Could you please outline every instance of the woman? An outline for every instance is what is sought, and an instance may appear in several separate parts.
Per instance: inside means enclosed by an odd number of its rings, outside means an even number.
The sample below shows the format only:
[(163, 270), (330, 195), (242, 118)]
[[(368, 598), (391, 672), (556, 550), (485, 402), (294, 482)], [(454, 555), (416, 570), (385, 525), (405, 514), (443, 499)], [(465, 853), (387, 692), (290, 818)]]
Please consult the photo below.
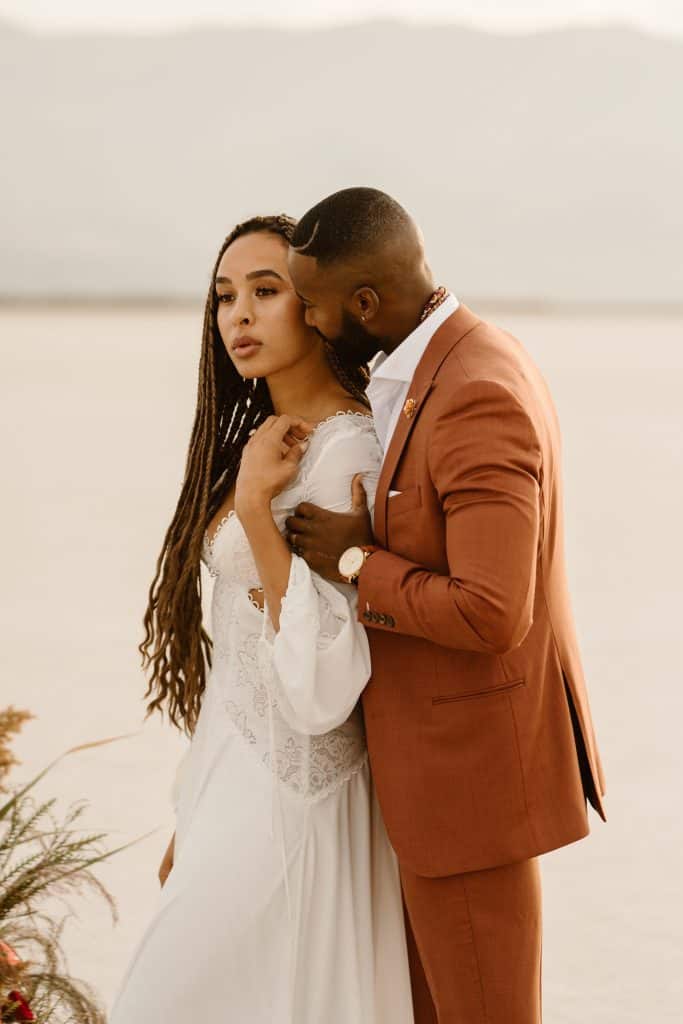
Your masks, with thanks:
[[(111, 1011), (110, 1024), (179, 1023), (200, 1018), (254, 1024), (410, 1024), (413, 1018), (399, 876), (371, 783), (359, 696), (370, 675), (369, 645), (357, 615), (355, 586), (323, 580), (286, 544), (283, 521), (303, 499), (339, 511), (351, 511), (351, 479), (360, 472), (371, 509), (382, 456), (364, 391), (368, 367), (347, 364), (307, 324), (287, 271), (287, 246), (295, 225), (289, 217), (247, 220), (228, 236), (218, 256), (206, 305), (197, 410), (181, 495), (160, 556), (145, 618), (146, 636), (140, 648), (151, 669), (148, 713), (165, 705), (172, 721), (192, 737), (176, 790), (176, 830), (160, 870), (160, 903), (132, 958)], [(214, 578), (211, 639), (202, 628), (200, 558)]]

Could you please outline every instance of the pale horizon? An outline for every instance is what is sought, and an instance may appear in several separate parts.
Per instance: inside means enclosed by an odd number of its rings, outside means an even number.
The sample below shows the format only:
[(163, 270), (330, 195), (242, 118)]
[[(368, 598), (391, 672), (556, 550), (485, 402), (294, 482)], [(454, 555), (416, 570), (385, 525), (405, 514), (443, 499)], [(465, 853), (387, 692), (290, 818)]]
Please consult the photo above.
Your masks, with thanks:
[[(415, 31), (396, 22), (315, 33), (239, 35), (229, 29), (168, 36), (38, 36), (1, 32), (5, 159), (0, 170), (6, 244), (0, 262), (0, 297), (12, 299), (203, 299), (218, 237), (233, 223), (268, 208), (301, 214), (322, 196), (353, 184), (373, 185), (395, 196), (421, 225), (435, 273), (464, 297), (519, 307), (679, 307), (683, 293), (683, 270), (678, 254), (683, 218), (679, 197), (683, 152), (670, 126), (678, 122), (683, 84), (682, 42), (619, 30), (501, 37), (448, 25)], [(427, 170), (419, 138), (437, 97), (455, 129), (430, 134)], [(373, 112), (370, 134), (361, 129), (350, 111)], [(45, 153), (49, 154), (49, 184), (45, 180)]]
[(47, 0), (0, 0), (0, 18), (21, 29), (50, 34), (114, 33), (132, 34), (169, 33), (215, 27), (290, 29), (324, 29), (385, 20), (425, 26), (440, 24), (455, 24), (496, 34), (535, 34), (554, 30), (621, 26), (649, 34), (679, 37), (683, 34), (683, 7), (674, 3), (649, 4), (642, 0), (578, 0), (570, 5), (562, 0), (530, 0), (526, 3), (502, 7), (498, 0), (432, 0), (423, 4), (415, 0), (322, 0), (296, 0), (259, 5), (243, 0), (235, 0), (227, 13), (221, 0), (200, 0), (192, 4), (187, 0), (148, 0), (136, 3), (131, 0), (99, 3), (97, 10), (83, 0), (67, 0), (56, 9)]

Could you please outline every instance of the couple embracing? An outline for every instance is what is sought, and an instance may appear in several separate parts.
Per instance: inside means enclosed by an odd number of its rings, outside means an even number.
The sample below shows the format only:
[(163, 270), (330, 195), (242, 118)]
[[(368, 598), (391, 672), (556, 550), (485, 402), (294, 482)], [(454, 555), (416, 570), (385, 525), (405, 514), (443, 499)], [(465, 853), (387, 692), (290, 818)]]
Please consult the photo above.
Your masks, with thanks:
[[(538, 856), (588, 834), (587, 801), (603, 817), (604, 786), (569, 598), (564, 552), (561, 442), (556, 410), (542, 375), (518, 339), (481, 319), (432, 277), (418, 226), (396, 200), (373, 188), (349, 188), (325, 198), (297, 222), (284, 215), (254, 218), (237, 226), (220, 247), (206, 303), (196, 409), (183, 484), (150, 589), (141, 654), (150, 671), (148, 714), (159, 708), (191, 738), (174, 786), (176, 828), (161, 866), (159, 903), (130, 960), (111, 1011), (110, 1024), (179, 1024), (203, 1018), (239, 1024), (538, 1024), (541, 1019), (541, 895)], [(202, 561), (213, 581), (210, 636), (202, 625)]]

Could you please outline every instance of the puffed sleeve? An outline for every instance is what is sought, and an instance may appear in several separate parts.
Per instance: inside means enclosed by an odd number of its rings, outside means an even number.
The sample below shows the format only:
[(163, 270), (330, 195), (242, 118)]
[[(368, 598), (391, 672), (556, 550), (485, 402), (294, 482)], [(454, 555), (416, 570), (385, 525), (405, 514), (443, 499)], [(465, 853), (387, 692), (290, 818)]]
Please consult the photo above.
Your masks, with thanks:
[[(259, 643), (263, 667), (282, 715), (294, 730), (309, 734), (322, 734), (337, 727), (347, 720), (370, 676), (370, 654), (366, 631), (357, 618), (358, 593), (356, 585), (326, 580), (311, 569), (302, 557), (292, 554), (287, 590), (281, 604), (278, 633), (274, 631), (266, 603), (262, 633)], [(362, 473), (369, 506), (372, 512), (382, 458), (381, 448), (372, 427), (353, 423), (337, 428), (321, 449), (307, 474), (306, 492), (302, 499), (333, 511), (346, 512), (351, 510), (351, 481), (354, 474)]]

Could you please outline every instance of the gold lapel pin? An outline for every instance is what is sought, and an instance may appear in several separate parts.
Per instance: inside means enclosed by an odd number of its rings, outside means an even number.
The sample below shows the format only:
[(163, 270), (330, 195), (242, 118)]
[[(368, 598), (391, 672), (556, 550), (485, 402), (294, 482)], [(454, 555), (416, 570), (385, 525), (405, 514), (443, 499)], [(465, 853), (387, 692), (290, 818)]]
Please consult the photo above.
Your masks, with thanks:
[(405, 416), (409, 419), (413, 416), (417, 406), (416, 400), (412, 398), (408, 398), (405, 403), (403, 409)]

